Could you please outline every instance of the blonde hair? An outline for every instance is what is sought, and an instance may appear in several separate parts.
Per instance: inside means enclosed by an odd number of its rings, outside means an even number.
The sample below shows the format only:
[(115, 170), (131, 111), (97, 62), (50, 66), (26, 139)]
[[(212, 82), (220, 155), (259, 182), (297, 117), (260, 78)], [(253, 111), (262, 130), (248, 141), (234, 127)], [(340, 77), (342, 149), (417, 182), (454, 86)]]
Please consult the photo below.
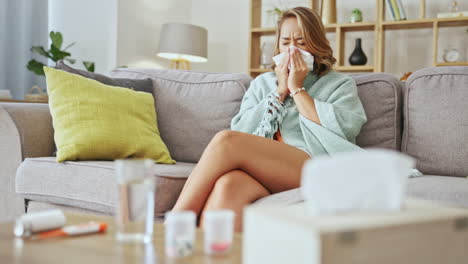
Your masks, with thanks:
[(314, 57), (314, 68), (313, 72), (319, 76), (322, 76), (331, 71), (336, 61), (335, 57), (333, 55), (333, 51), (327, 38), (325, 28), (318, 14), (309, 8), (303, 7), (296, 7), (283, 12), (278, 24), (276, 32), (276, 47), (274, 55), (278, 55), (280, 52), (279, 48), (280, 40), (281, 27), (285, 20), (292, 17), (296, 18), (304, 40), (307, 49), (311, 52)]

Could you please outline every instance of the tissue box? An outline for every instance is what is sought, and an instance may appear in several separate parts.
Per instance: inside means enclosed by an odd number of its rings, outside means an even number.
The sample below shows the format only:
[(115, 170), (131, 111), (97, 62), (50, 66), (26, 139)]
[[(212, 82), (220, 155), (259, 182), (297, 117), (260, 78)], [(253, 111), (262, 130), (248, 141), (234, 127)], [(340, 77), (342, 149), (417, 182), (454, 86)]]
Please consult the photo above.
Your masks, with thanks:
[(420, 201), (407, 201), (403, 210), (394, 212), (352, 213), (324, 216), (309, 216), (304, 204), (299, 204), (286, 207), (280, 207), (250, 206), (245, 210), (243, 242), (243, 264), (249, 264), (265, 263), (272, 264), (282, 264), (287, 263), (302, 264), (328, 264), (357, 263), (361, 264), (408, 263), (414, 264), (451, 263), (468, 263), (468, 210), (440, 206)]

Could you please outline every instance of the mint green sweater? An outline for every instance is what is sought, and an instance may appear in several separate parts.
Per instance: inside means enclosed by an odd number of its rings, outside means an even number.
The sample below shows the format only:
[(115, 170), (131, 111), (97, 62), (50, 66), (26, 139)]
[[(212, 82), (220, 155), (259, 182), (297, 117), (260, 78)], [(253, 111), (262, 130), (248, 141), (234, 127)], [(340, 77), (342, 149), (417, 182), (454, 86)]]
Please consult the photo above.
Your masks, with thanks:
[(332, 71), (319, 78), (310, 71), (304, 82), (304, 88), (314, 100), (318, 116), (322, 125), (319, 125), (303, 116), (298, 110), (293, 98), (287, 96), (283, 106), (276, 98), (277, 79), (275, 73), (271, 72), (260, 75), (252, 81), (249, 88), (243, 97), (239, 113), (231, 120), (231, 129), (268, 138), (272, 138), (278, 127), (285, 143), (303, 150), (311, 156), (315, 156), (340, 152), (358, 151), (362, 149), (355, 145), (355, 140), (367, 118), (361, 102), (358, 96), (356, 85), (352, 77)]

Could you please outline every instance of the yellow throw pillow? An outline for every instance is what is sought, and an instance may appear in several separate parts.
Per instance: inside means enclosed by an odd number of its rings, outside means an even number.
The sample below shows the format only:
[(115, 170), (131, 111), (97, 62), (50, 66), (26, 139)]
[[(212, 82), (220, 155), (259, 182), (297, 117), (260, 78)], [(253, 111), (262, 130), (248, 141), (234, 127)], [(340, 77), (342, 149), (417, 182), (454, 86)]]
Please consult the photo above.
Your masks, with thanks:
[(62, 162), (68, 160), (112, 160), (124, 158), (149, 158), (159, 163), (174, 164), (167, 147), (161, 139), (158, 129), (153, 96), (148, 93), (134, 91), (130, 89), (106, 85), (84, 77), (44, 66), (49, 97), (49, 105), (53, 121), (54, 137), (57, 148), (57, 161)]

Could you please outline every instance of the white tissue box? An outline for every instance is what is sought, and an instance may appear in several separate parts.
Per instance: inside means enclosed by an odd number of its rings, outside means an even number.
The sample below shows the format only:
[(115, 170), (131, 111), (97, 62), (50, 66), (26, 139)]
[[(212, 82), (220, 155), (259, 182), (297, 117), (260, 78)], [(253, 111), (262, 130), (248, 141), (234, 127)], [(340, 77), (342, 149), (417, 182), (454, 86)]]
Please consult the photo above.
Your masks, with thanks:
[(243, 264), (249, 264), (265, 263), (272, 264), (282, 264), (287, 263), (302, 264), (368, 264), (380, 264), (409, 263), (413, 264), (468, 263), (468, 210), (445, 207), (419, 201), (408, 201), (405, 205), (403, 210), (398, 212), (352, 213), (324, 216), (309, 216), (303, 203), (287, 207), (279, 207), (251, 206), (245, 209), (243, 243)]

